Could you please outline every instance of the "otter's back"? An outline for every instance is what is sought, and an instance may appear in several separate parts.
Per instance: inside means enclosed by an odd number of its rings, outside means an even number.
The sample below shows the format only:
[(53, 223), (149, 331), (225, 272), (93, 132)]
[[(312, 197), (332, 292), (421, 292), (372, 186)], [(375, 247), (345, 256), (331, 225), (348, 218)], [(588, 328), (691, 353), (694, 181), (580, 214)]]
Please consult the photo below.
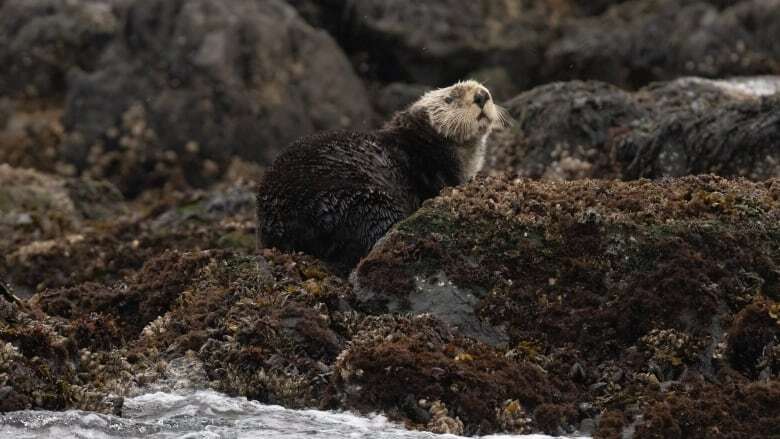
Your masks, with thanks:
[(319, 134), (302, 138), (292, 144), (277, 158), (264, 177), (258, 193), (258, 233), (263, 246), (273, 246), (287, 250), (300, 250), (327, 260), (345, 265), (354, 264), (392, 224), (412, 212), (417, 201), (409, 198), (410, 192), (405, 170), (405, 158), (396, 151), (383, 148), (373, 134), (341, 131)]

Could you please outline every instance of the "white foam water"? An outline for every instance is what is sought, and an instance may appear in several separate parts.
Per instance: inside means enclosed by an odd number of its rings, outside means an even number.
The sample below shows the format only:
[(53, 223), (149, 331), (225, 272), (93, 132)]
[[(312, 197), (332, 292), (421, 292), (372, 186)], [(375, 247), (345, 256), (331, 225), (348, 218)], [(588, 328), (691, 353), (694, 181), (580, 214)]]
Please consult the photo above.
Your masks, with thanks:
[[(240, 397), (230, 397), (213, 391), (199, 390), (182, 393), (157, 392), (126, 399), (122, 417), (73, 410), (62, 412), (40, 411), (20, 411), (0, 415), (0, 438), (36, 439), (75, 438), (82, 439), (137, 438), (165, 439), (172, 438), (201, 439), (238, 439), (261, 438), (265, 439), (298, 438), (337, 439), (395, 439), (458, 438), (452, 435), (438, 435), (426, 432), (409, 431), (379, 415), (369, 416), (311, 410), (291, 410), (278, 406), (266, 405)], [(542, 435), (492, 435), (484, 438), (499, 439), (541, 439), (550, 437)]]

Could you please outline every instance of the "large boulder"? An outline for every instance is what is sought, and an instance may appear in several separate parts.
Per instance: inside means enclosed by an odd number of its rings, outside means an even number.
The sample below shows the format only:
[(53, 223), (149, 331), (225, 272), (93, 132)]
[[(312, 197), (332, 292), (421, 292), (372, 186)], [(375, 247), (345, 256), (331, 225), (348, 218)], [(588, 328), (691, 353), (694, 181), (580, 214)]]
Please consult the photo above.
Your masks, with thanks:
[(608, 149), (610, 135), (615, 127), (627, 126), (645, 116), (648, 112), (639, 105), (630, 93), (605, 83), (572, 81), (541, 86), (519, 95), (507, 102), (505, 106), (515, 121), (507, 129), (494, 133), (489, 140), (490, 150), (486, 165), (487, 171), (495, 173), (508, 172), (531, 178), (545, 178), (612, 177), (614, 173), (612, 161)]
[(780, 105), (780, 76), (726, 81), (700, 81), (696, 79), (681, 79), (665, 85), (651, 86), (637, 94), (643, 105), (650, 104), (653, 112), (652, 123), (639, 124), (636, 128), (614, 137), (612, 151), (617, 165), (625, 179), (646, 177), (679, 176), (702, 173), (712, 173), (724, 176), (737, 176), (757, 180), (780, 177), (780, 114), (777, 110)]
[(780, 102), (780, 77), (756, 77), (727, 80), (710, 80), (698, 78), (683, 78), (666, 83), (657, 83), (632, 93), (604, 83), (572, 81), (541, 86), (517, 96), (505, 105), (518, 123), (494, 136), (487, 166), (489, 173), (511, 172), (525, 177), (554, 179), (601, 178), (632, 179), (710, 173), (726, 176), (740, 176), (756, 180), (780, 176), (780, 114), (776, 109)]
[[(478, 179), (463, 187), (447, 190), (393, 229), (361, 263), (353, 274), (356, 307), (370, 313), (425, 313), (491, 345), (506, 358), (528, 359), (546, 372), (543, 378), (560, 389), (554, 395), (501, 393), (501, 398), (515, 398), (537, 428), (550, 432), (605, 411), (596, 435), (608, 433), (618, 422), (617, 436), (634, 428), (645, 437), (669, 437), (669, 431), (681, 431), (684, 437), (707, 437), (708, 433), (762, 436), (776, 431), (780, 365), (777, 355), (780, 330), (780, 228), (779, 179), (758, 183), (709, 177), (688, 177), (658, 181), (615, 182), (611, 181), (538, 182), (495, 178)], [(397, 335), (391, 338), (380, 333), (368, 343), (354, 343), (351, 349), (372, 360), (363, 363), (345, 354), (344, 390), (360, 389), (359, 405), (370, 395), (388, 392), (395, 377), (426, 382), (407, 386), (412, 398), (423, 399), (435, 395), (462, 420), (471, 419), (461, 398), (471, 387), (461, 382), (477, 373), (436, 358), (438, 343), (452, 343), (445, 336)], [(479, 347), (449, 354), (463, 362), (485, 362), (490, 357)], [(458, 393), (434, 393), (435, 384), (459, 370)], [(483, 404), (493, 405), (494, 416), (480, 419), (501, 426), (503, 409), (492, 400), (487, 386)], [(483, 363), (500, 380), (507, 376), (503, 365)], [(737, 410), (731, 404), (742, 398), (750, 410)], [(696, 415), (691, 417), (668, 416), (678, 410)], [(418, 363), (405, 360), (406, 355), (418, 355)], [(705, 394), (709, 404), (698, 402)]]
[(212, 182), (222, 173), (233, 155), (267, 164), (290, 140), (318, 130), (366, 126), (373, 118), (365, 90), (353, 72), (348, 60), (330, 36), (307, 25), (293, 8), (278, 0), (259, 2), (248, 0), (225, 2), (210, 0), (182, 1), (140, 0), (130, 6), (123, 24), (125, 32), (107, 50), (94, 72), (72, 75), (63, 122), (69, 135), (64, 147), (64, 158), (96, 176), (104, 176), (116, 181), (123, 191), (133, 196), (146, 185), (158, 185), (169, 174), (164, 170), (175, 165), (183, 167), (183, 178), (195, 185)]

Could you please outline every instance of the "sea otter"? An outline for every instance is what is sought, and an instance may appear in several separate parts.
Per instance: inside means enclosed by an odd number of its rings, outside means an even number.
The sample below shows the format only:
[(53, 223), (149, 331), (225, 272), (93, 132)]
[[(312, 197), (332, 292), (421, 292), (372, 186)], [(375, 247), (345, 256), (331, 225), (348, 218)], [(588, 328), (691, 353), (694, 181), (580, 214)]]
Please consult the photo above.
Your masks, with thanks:
[(483, 166), (487, 138), (493, 129), (507, 124), (509, 119), (505, 111), (493, 102), (490, 92), (479, 82), (468, 80), (426, 93), (407, 108), (398, 112), (380, 129), (370, 132), (335, 131), (307, 136), (292, 143), (271, 165), (260, 184), (257, 199), (258, 245), (292, 251), (302, 251), (328, 262), (341, 274), (348, 273), (392, 225), (413, 213), (424, 200), (434, 197), (446, 186), (460, 185), (475, 175)]

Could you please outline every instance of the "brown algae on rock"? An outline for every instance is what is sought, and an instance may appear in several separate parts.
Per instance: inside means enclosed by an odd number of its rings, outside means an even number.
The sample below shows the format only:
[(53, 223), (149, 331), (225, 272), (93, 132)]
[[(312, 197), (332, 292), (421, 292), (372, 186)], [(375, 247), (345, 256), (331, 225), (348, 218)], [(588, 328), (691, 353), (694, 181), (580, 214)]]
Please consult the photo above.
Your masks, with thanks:
[[(180, 380), (179, 363), (185, 357), (195, 373), (186, 381), (284, 406), (379, 411), (414, 428), (470, 434), (541, 431), (559, 435), (585, 429), (605, 438), (628, 429), (644, 434), (668, 431), (767, 434), (774, 428), (778, 369), (778, 320), (779, 184), (703, 176), (661, 180), (544, 182), (503, 178), (480, 178), (462, 187), (449, 189), (393, 229), (356, 270), (351, 283), (330, 273), (321, 263), (308, 256), (224, 243), (224, 236), (253, 236), (252, 187), (239, 185), (175, 199), (162, 199), (142, 215), (126, 217), (107, 226), (87, 215), (79, 217), (78, 239), (61, 230), (28, 242), (24, 257), (4, 259), (16, 265), (9, 280), (40, 292), (27, 301), (2, 300), (0, 328), (4, 409), (80, 407), (109, 412), (121, 411), (121, 399), (156, 383)], [(668, 413), (689, 413), (695, 424), (682, 424)], [(737, 400), (749, 405), (749, 412), (731, 410)], [(75, 268), (76, 274), (55, 278), (50, 274)]]

